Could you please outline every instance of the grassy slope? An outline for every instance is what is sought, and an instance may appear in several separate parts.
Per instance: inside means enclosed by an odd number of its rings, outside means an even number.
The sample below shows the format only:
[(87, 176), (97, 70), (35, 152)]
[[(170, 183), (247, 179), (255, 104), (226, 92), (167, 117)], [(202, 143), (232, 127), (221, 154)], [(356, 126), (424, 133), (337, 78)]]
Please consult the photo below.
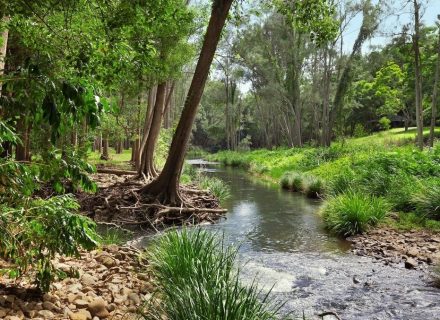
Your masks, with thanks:
[[(295, 171), (318, 177), (329, 184), (345, 171), (353, 169), (358, 174), (363, 171), (364, 176), (358, 179), (369, 179), (369, 170), (375, 171), (377, 168), (373, 166), (376, 162), (381, 166), (377, 171), (378, 176), (376, 180), (389, 179), (400, 187), (399, 182), (401, 172), (404, 172), (409, 181), (409, 187), (416, 180), (422, 184), (428, 185), (435, 178), (430, 171), (433, 166), (437, 166), (438, 162), (426, 151), (419, 153), (415, 148), (413, 142), (415, 138), (415, 128), (406, 132), (402, 129), (393, 129), (388, 131), (377, 133), (367, 137), (346, 139), (346, 141), (334, 143), (330, 148), (299, 148), (268, 150), (263, 149), (246, 152), (234, 152), (226, 151), (211, 155), (208, 159), (222, 162), (225, 165), (241, 167), (266, 179), (279, 182), (281, 177), (287, 172)], [(440, 224), (434, 220), (428, 223), (408, 209), (406, 214), (402, 215), (398, 226), (408, 229), (422, 226), (440, 230)], [(412, 197), (412, 195), (405, 195), (395, 194), (398, 190), (388, 190), (381, 193), (377, 191), (375, 195), (392, 199), (397, 197), (399, 202), (405, 196)], [(362, 191), (370, 192), (370, 188), (377, 187), (377, 182), (374, 184), (370, 181), (365, 183)], [(394, 169), (397, 165), (398, 173), (387, 175), (386, 170)], [(401, 211), (396, 204), (394, 211)], [(390, 188), (391, 183), (383, 188)], [(435, 149), (439, 149), (438, 142)], [(387, 162), (392, 162), (389, 166)], [(440, 129), (436, 130), (440, 133)]]

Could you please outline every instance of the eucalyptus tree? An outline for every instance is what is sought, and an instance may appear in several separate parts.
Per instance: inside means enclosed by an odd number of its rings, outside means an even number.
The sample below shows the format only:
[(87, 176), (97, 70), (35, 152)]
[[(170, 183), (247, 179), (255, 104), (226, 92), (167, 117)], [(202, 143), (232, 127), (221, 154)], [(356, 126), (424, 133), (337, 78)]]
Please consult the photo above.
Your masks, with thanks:
[(158, 177), (142, 189), (142, 193), (156, 197), (163, 202), (175, 205), (179, 205), (183, 203), (179, 188), (179, 181), (184, 162), (186, 150), (190, 137), (193, 125), (208, 76), (215, 52), (233, 0), (214, 0), (212, 6), (211, 17), (207, 28), (199, 58), (181, 117), (172, 141), (168, 158), (162, 171)]
[(430, 131), (429, 142), (429, 146), (433, 148), (435, 135), (435, 130), (437, 115), (438, 92), (439, 81), (440, 77), (440, 16), (439, 14), (437, 25), (438, 32), (437, 49), (437, 55), (435, 71), (434, 84), (433, 92), (432, 96), (431, 115)]

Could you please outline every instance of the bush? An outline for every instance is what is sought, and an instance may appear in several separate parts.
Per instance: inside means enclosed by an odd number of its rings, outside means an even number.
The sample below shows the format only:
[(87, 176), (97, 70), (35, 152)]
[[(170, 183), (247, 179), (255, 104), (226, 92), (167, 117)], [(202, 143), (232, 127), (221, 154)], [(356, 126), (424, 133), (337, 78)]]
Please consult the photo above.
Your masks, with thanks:
[(325, 184), (323, 180), (314, 176), (307, 176), (304, 183), (304, 192), (308, 198), (318, 198), (325, 194)]
[(235, 269), (237, 250), (230, 247), (226, 248), (215, 236), (200, 230), (193, 232), (186, 230), (168, 232), (153, 245), (149, 255), (153, 275), (157, 282), (160, 301), (152, 298), (143, 315), (145, 319), (169, 319), (178, 320), (199, 319), (258, 320), (275, 319), (278, 309), (269, 303), (267, 294), (261, 303), (259, 297), (261, 293), (254, 284), (249, 287), (244, 287), (239, 280), (239, 271)]
[(47, 292), (51, 283), (60, 272), (53, 267), (51, 260), (58, 254), (72, 256), (79, 256), (79, 248), (91, 249), (95, 247), (97, 238), (95, 231), (95, 223), (83, 216), (76, 214), (79, 208), (78, 203), (70, 196), (51, 197), (47, 200), (37, 199), (31, 200), (21, 208), (11, 208), (4, 205), (0, 207), (0, 254), (2, 258), (12, 264), (11, 268), (1, 270), (8, 273), (10, 277), (20, 277), (32, 267), (36, 274), (36, 284), (42, 291)]
[(391, 127), (391, 120), (384, 116), (385, 117), (383, 117), (379, 120), (379, 124), (381, 128), (381, 129), (385, 130), (389, 130)]
[(429, 183), (421, 188), (422, 190), (417, 193), (413, 196), (413, 201), (415, 204), (417, 212), (428, 218), (437, 219), (435, 220), (440, 220), (440, 183), (438, 180), (433, 182)]
[(390, 208), (387, 202), (383, 199), (357, 192), (348, 192), (329, 199), (322, 211), (324, 221), (328, 229), (337, 234), (343, 236), (349, 236), (365, 232), (370, 226), (374, 226), (385, 218)]

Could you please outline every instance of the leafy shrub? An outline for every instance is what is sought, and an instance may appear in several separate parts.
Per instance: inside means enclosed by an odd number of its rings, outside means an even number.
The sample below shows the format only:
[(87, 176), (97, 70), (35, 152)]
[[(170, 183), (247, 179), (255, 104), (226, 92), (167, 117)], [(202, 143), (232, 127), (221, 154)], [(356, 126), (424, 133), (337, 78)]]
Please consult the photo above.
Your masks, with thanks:
[(39, 175), (42, 180), (50, 182), (57, 193), (61, 194), (66, 192), (72, 192), (81, 189), (88, 192), (96, 192), (97, 188), (95, 183), (90, 179), (89, 174), (93, 173), (96, 171), (94, 167), (87, 163), (75, 149), (71, 148), (68, 148), (62, 151), (57, 149), (49, 150), (43, 154), (44, 165), (38, 167), (40, 172)]
[(391, 120), (384, 116), (385, 117), (383, 117), (379, 120), (379, 124), (381, 128), (381, 129), (385, 130), (389, 130), (391, 127)]
[(440, 220), (440, 182), (437, 180), (426, 185), (421, 188), (422, 190), (417, 193), (413, 196), (413, 200), (415, 204), (417, 212), (422, 215), (429, 218)]
[(364, 137), (368, 135), (368, 133), (365, 129), (365, 128), (362, 124), (358, 123), (355, 126), (353, 133), (353, 136), (357, 138), (359, 138)]
[(324, 221), (328, 229), (337, 234), (343, 236), (349, 236), (365, 232), (370, 226), (373, 226), (384, 219), (389, 211), (390, 207), (384, 199), (357, 192), (348, 192), (329, 199), (322, 211)]
[(304, 192), (308, 198), (318, 198), (325, 194), (325, 184), (323, 180), (317, 177), (313, 176), (308, 176), (305, 178), (304, 185)]
[(278, 308), (268, 302), (268, 296), (265, 295), (262, 303), (259, 298), (262, 294), (257, 289), (255, 284), (245, 288), (239, 281), (239, 270), (235, 269), (237, 250), (230, 247), (225, 248), (222, 242), (217, 239), (214, 235), (200, 230), (193, 232), (185, 230), (168, 232), (155, 243), (150, 251), (149, 256), (153, 274), (157, 282), (160, 302), (153, 298), (143, 315), (145, 319), (166, 319), (180, 320), (197, 319), (262, 320), (275, 319)]
[(38, 199), (30, 200), (21, 208), (11, 208), (4, 205), (0, 206), (0, 253), (2, 258), (12, 264), (10, 268), (2, 272), (8, 272), (11, 277), (16, 277), (20, 276), (32, 267), (36, 273), (36, 283), (40, 289), (47, 292), (51, 283), (58, 273), (50, 261), (58, 254), (71, 256), (79, 254), (79, 248), (91, 249), (95, 247), (97, 238), (94, 222), (87, 218), (77, 214), (79, 207), (78, 203), (70, 196), (51, 197), (47, 200)]

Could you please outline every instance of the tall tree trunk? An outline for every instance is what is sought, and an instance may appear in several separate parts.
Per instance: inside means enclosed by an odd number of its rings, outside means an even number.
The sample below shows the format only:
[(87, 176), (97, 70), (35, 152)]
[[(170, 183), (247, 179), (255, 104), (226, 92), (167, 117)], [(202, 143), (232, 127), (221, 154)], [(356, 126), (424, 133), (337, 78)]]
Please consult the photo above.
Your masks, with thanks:
[[(3, 31), (2, 36), (2, 44), (0, 48), (0, 77), (4, 75), (5, 71), (5, 62), (7, 51), (8, 40), (9, 34), (9, 30), (7, 29)], [(4, 17), (2, 22), (8, 23), (10, 18), (8, 17)], [(0, 95), (1, 97), (2, 89), (2, 83), (0, 80)]]
[(417, 0), (413, 0), (414, 5), (415, 33), (413, 37), (413, 44), (415, 64), (415, 96), (416, 112), (417, 134), (417, 145), (419, 149), (423, 150), (424, 145), (423, 136), (423, 115), (422, 86), (421, 67), (420, 48), (419, 44), (420, 36), (420, 23), (419, 10), (420, 8)]
[(344, 130), (342, 120), (341, 122), (344, 98), (351, 84), (353, 75), (352, 72), (352, 66), (354, 58), (359, 54), (365, 41), (372, 36), (373, 32), (377, 29), (378, 25), (375, 14), (377, 13), (375, 8), (371, 3), (371, 1), (365, 1), (363, 9), (363, 21), (360, 30), (353, 46), (351, 54), (346, 62), (337, 86), (332, 108), (329, 115), (329, 131), (325, 145), (329, 146), (334, 133), (335, 125), (336, 125), (338, 132), (342, 134)]
[(438, 24), (438, 28), (439, 36), (438, 34), (437, 53), (437, 59), (434, 84), (432, 99), (432, 111), (430, 128), (429, 145), (431, 147), (433, 147), (434, 143), (435, 135), (435, 130), (437, 114), (438, 88), (439, 84), (440, 70), (440, 21)]
[(155, 88), (150, 89), (148, 96), (148, 103), (145, 120), (144, 124), (143, 131), (142, 139), (140, 143), (140, 147), (138, 151), (138, 155), (140, 162), (138, 168), (138, 172), (141, 176), (143, 172), (142, 170), (145, 165), (146, 160), (144, 156), (144, 151), (146, 147), (147, 142), (151, 126), (153, 113), (156, 99), (157, 87), (153, 87)]
[(17, 144), (15, 157), (16, 161), (28, 161), (28, 154), (27, 147), (29, 146), (28, 139), (29, 139), (28, 132), (28, 128), (26, 119), (24, 115), (21, 115), (19, 119), (17, 121), (16, 131), (21, 141), (21, 142)]
[(162, 121), (162, 117), (164, 109), (166, 92), (166, 82), (162, 82), (164, 83), (159, 84), (157, 88), (156, 99), (152, 114), (151, 121), (150, 129), (148, 135), (145, 147), (142, 154), (142, 165), (139, 172), (150, 178), (154, 178), (157, 177), (157, 171), (155, 167), (154, 160), (154, 155), (155, 149), (160, 132)]
[(234, 0), (216, 0), (213, 2), (211, 15), (208, 27), (205, 35), (201, 52), (180, 120), (173, 138), (168, 157), (165, 166), (158, 178), (142, 189), (143, 193), (155, 196), (161, 201), (174, 205), (178, 205), (182, 203), (182, 199), (179, 192), (179, 181), (184, 162), (187, 147), (199, 105), (209, 73), (216, 49), (231, 6)]
[(102, 141), (102, 151), (101, 160), (109, 160), (109, 144), (108, 135), (106, 135)]
[(169, 129), (172, 125), (171, 120), (172, 102), (172, 98), (174, 93), (175, 87), (175, 82), (174, 80), (170, 82), (169, 82), (167, 86), (167, 93), (163, 114), (163, 125), (165, 129)]

